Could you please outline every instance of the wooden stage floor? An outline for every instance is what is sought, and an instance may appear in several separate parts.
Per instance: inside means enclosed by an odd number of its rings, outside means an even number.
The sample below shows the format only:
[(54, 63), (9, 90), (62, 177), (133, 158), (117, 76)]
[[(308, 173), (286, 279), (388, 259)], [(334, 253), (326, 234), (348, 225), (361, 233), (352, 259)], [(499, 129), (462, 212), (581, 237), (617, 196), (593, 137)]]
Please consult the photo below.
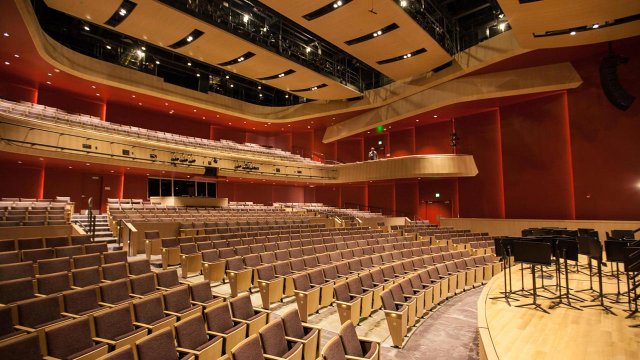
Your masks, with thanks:
[[(640, 328), (632, 328), (628, 326), (640, 324), (640, 314), (630, 319), (626, 319), (628, 306), (625, 298), (620, 298), (625, 303), (615, 304), (610, 300), (605, 300), (605, 304), (611, 306), (616, 316), (605, 313), (601, 308), (585, 308), (581, 311), (562, 306), (549, 310), (550, 305), (557, 300), (538, 297), (538, 301), (549, 314), (527, 307), (516, 307), (515, 305), (530, 303), (532, 297), (513, 296), (520, 301), (512, 301), (510, 307), (503, 299), (491, 301), (492, 297), (500, 296), (504, 288), (503, 274), (498, 274), (485, 287), (478, 301), (478, 323), (480, 347), (480, 358), (513, 360), (514, 359), (640, 359)], [(573, 294), (585, 299), (591, 300), (595, 293), (574, 291), (589, 288), (589, 276), (574, 272), (575, 266), (570, 266), (570, 285)], [(607, 274), (603, 279), (605, 293), (616, 293), (616, 279), (609, 276), (609, 268), (602, 268)], [(522, 289), (520, 264), (512, 267), (512, 290)], [(555, 279), (555, 268), (551, 267), (545, 277), (545, 284), (555, 292)], [(524, 281), (525, 289), (532, 289), (532, 278), (529, 269), (524, 269)], [(580, 308), (584, 305), (596, 303), (591, 301), (583, 302), (572, 301), (571, 304)], [(626, 278), (621, 276), (621, 292), (626, 291)], [(537, 293), (549, 297), (556, 296), (546, 291), (540, 291)], [(594, 289), (598, 288), (597, 277), (594, 276)], [(539, 288), (541, 280), (537, 271), (537, 283)], [(564, 271), (561, 279), (564, 284)]]

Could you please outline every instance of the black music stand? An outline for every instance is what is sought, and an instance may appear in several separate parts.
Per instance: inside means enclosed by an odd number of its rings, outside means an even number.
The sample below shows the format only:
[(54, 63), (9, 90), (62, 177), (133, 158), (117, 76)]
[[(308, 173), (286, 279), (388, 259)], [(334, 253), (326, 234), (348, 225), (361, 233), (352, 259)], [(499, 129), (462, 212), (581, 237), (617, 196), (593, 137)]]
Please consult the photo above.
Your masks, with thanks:
[(565, 285), (566, 293), (563, 301), (562, 287), (564, 287), (560, 284), (559, 291), (558, 301), (553, 303), (549, 308), (552, 309), (562, 305), (564, 305), (570, 308), (582, 311), (579, 307), (571, 304), (571, 297), (578, 301), (584, 301), (584, 300), (570, 293), (568, 260), (577, 262), (579, 253), (577, 240), (572, 239), (566, 239), (558, 238), (556, 244), (556, 253), (559, 283), (561, 282), (560, 277), (560, 263), (559, 259), (562, 258), (564, 265)]
[[(636, 241), (628, 247), (624, 249), (625, 255), (624, 263), (627, 274), (627, 281), (629, 308), (629, 313), (625, 318), (630, 318), (639, 312), (638, 305), (638, 295), (637, 290), (640, 285), (636, 280), (640, 271), (640, 242)], [(632, 303), (633, 302), (634, 306), (632, 309)]]
[(515, 260), (524, 263), (528, 263), (531, 265), (533, 285), (533, 302), (526, 304), (516, 305), (516, 307), (520, 307), (533, 306), (533, 308), (548, 314), (550, 313), (537, 302), (537, 298), (536, 265), (547, 266), (551, 265), (551, 245), (546, 242), (514, 241), (512, 248)]
[[(588, 289), (579, 290), (576, 292), (586, 292), (590, 291), (595, 292), (597, 291), (593, 288), (593, 283), (592, 278), (593, 274), (591, 254), (589, 244), (593, 238), (589, 236), (578, 236), (577, 238), (579, 249), (579, 254), (587, 256), (588, 260), (589, 276), (590, 285)], [(587, 273), (582, 273), (585, 274)]]
[(495, 237), (494, 240), (494, 244), (496, 251), (496, 255), (501, 257), (503, 265), (504, 291), (500, 292), (504, 296), (498, 296), (489, 298), (492, 300), (505, 300), (509, 306), (511, 306), (510, 301), (519, 301), (519, 299), (515, 299), (511, 298), (512, 294), (511, 267), (511, 248), (513, 240), (507, 237)]
[(584, 305), (581, 307), (588, 308), (601, 308), (607, 313), (614, 315), (616, 315), (611, 309), (612, 307), (604, 304), (604, 296), (602, 276), (602, 256), (603, 248), (602, 244), (599, 239), (588, 237), (588, 243), (589, 253), (590, 259), (596, 260), (597, 264), (597, 271), (599, 287), (598, 295), (591, 300), (594, 301), (600, 300), (598, 304)]
[[(611, 263), (615, 263), (615, 276), (617, 287), (617, 292), (605, 294), (605, 296), (614, 303), (623, 303), (620, 299), (625, 293), (621, 293), (620, 286), (620, 275), (619, 264), (624, 263), (625, 259), (625, 250), (632, 241), (633, 240), (624, 240), (610, 239), (604, 241), (605, 251), (607, 261)], [(629, 295), (628, 290), (625, 294)], [(612, 299), (609, 297), (615, 297)]]

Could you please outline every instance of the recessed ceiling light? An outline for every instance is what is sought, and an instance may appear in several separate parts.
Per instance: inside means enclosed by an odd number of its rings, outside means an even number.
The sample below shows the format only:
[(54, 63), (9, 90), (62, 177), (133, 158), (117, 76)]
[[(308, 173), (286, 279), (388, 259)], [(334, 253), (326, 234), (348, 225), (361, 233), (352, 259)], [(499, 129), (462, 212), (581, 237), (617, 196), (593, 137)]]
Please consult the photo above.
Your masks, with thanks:
[(167, 106), (168, 106), (168, 103), (165, 102), (164, 105)]
[(217, 114), (216, 117), (219, 118), (220, 116), (221, 115)]
[(198, 73), (195, 75), (198, 77), (200, 77), (200, 74)]
[(414, 121), (419, 122), (419, 119), (417, 119)]
[(592, 28), (595, 29), (599, 28), (600, 25), (596, 23), (596, 24), (593, 25)]
[(112, 173), (115, 171), (113, 170), (109, 171)]
[(88, 25), (84, 25), (84, 27), (83, 27), (86, 31), (90, 31), (90, 27)]
[(5, 61), (4, 64), (6, 65), (10, 65), (10, 62), (9, 61)]
[(235, 86), (233, 84), (229, 84), (231, 85), (229, 86), (233, 88)]
[(190, 66), (192, 65), (191, 62), (187, 62), (187, 65)]
[(88, 166), (91, 164), (89, 163), (84, 164)]
[(161, 63), (157, 60), (154, 62), (159, 65)]
[(51, 73), (47, 73), (48, 76), (52, 76), (52, 74)]
[(232, 123), (228, 123), (228, 125), (232, 125)]
[(51, 85), (51, 82), (49, 81), (47, 81), (46, 84)]
[(5, 32), (4, 33), (3, 35), (6, 37), (9, 37), (10, 36), (9, 33)]
[(570, 34), (571, 35), (573, 36), (576, 35), (576, 31), (571, 31)]
[(56, 68), (54, 68), (54, 72), (60, 72), (60, 70)]
[(193, 112), (197, 112), (197, 110), (195, 109), (193, 109)]
[(74, 167), (70, 166), (67, 168), (71, 169)]
[(137, 104), (140, 106), (142, 106), (142, 103), (140, 102)]
[(205, 117), (205, 116), (203, 116), (202, 118), (204, 121)]
[(22, 164), (22, 161), (17, 161), (18, 164)]
[(140, 48), (144, 51), (146, 51), (146, 47), (144, 46), (143, 46)]
[(149, 176), (151, 174), (146, 174), (146, 176)]
[(136, 95), (131, 95), (133, 99), (134, 97), (135, 99)]
[(44, 159), (43, 158), (39, 158), (39, 160), (43, 161)]
[(92, 85), (91, 88), (94, 89), (97, 87), (94, 85)]
[(14, 54), (14, 57), (19, 58), (20, 56), (18, 54)]
[(111, 48), (111, 46), (110, 45), (106, 45), (106, 48), (110, 50)]
[(434, 118), (437, 118), (439, 116), (437, 115), (433, 115)]
[(96, 96), (100, 96), (100, 93), (96, 93)]

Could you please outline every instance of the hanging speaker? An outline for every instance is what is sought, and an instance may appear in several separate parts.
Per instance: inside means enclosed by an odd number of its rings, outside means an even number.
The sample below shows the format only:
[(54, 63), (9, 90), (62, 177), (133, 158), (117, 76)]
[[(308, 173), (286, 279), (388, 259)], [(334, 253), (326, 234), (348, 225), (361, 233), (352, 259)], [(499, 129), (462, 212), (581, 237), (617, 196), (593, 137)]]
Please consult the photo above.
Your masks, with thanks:
[(218, 168), (216, 167), (205, 167), (205, 171), (203, 175), (207, 177), (217, 177), (218, 173)]
[(617, 69), (619, 65), (627, 63), (628, 59), (612, 53), (610, 53), (601, 61), (600, 68), (600, 78), (603, 91), (610, 102), (612, 104), (619, 109), (625, 111), (629, 109), (636, 98), (628, 93), (621, 85), (618, 78)]

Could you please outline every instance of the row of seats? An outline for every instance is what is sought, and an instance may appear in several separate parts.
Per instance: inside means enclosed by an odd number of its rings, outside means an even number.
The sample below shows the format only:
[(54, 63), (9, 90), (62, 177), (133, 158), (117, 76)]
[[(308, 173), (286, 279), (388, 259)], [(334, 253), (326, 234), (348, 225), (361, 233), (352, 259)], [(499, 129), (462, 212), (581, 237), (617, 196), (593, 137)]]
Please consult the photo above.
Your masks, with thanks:
[(28, 250), (69, 246), (74, 245), (86, 245), (91, 244), (91, 235), (64, 235), (44, 237), (19, 238), (15, 239), (0, 239), (0, 252), (22, 250)]
[[(211, 242), (213, 248), (236, 247), (242, 245), (264, 244), (273, 242), (305, 239), (309, 239), (314, 237), (333, 236), (371, 232), (363, 227), (357, 228), (322, 228), (300, 229), (287, 229), (279, 230), (273, 229), (269, 231), (245, 232), (221, 234), (206, 234), (209, 231), (205, 229), (205, 235), (196, 235), (192, 239), (180, 237), (175, 237), (161, 238), (159, 232), (154, 230), (150, 231), (145, 231), (145, 252), (148, 259), (153, 255), (163, 255), (163, 264), (168, 260), (164, 257), (170, 255), (162, 249), (178, 246), (170, 244), (194, 242), (199, 243)], [(175, 264), (177, 255), (173, 254), (173, 264)], [(165, 241), (166, 245), (161, 244)], [(207, 245), (199, 244), (204, 247)]]
[(40, 275), (29, 274), (29, 269), (16, 269), (12, 279), (0, 282), (0, 304), (7, 304), (39, 296), (59, 293), (76, 288), (81, 288), (98, 285), (104, 282), (111, 282), (146, 274), (152, 275), (149, 261), (144, 259), (127, 262), (121, 262), (83, 268), (64, 270), (57, 272)]
[(4, 114), (69, 126), (76, 128), (85, 128), (94, 131), (105, 132), (160, 142), (164, 144), (169, 143), (212, 151), (224, 152), (234, 156), (242, 155), (253, 158), (257, 156), (299, 163), (320, 164), (320, 163), (280, 149), (264, 147), (256, 144), (247, 143), (241, 144), (228, 140), (223, 139), (218, 141), (163, 132), (103, 121), (98, 118), (82, 114), (69, 114), (59, 109), (26, 102), (14, 102), (0, 98), (0, 112)]

